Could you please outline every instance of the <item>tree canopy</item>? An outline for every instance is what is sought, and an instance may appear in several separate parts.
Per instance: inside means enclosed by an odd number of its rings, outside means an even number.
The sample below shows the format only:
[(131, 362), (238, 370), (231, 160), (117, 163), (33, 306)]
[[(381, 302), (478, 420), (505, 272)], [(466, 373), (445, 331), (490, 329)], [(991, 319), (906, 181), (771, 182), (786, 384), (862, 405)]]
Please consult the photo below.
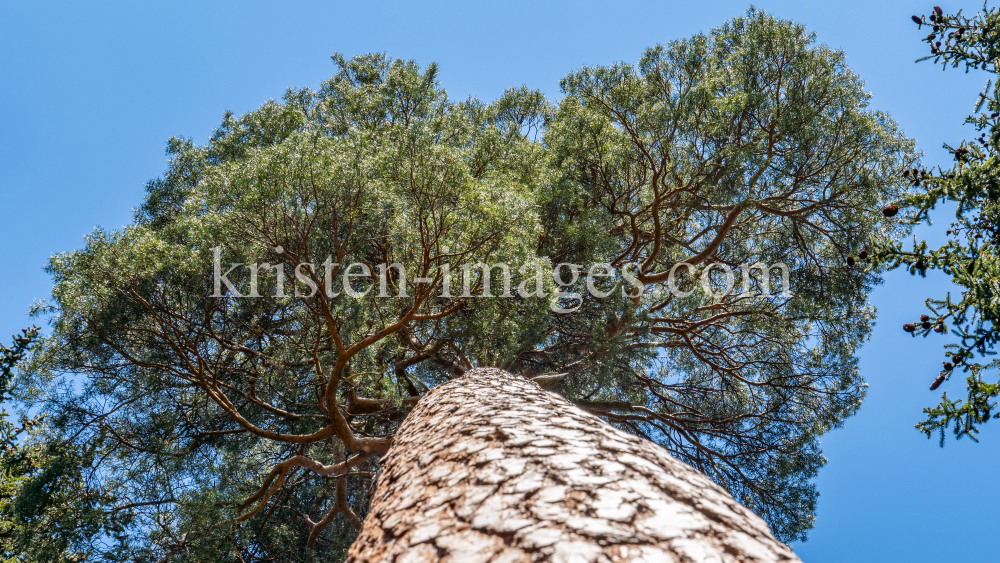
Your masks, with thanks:
[[(119, 231), (95, 230), (81, 250), (55, 256), (48, 267), (55, 282), (52, 299), (37, 311), (53, 328), (20, 369), (20, 400), (53, 414), (36, 432), (94, 453), (86, 478), (116, 494), (107, 512), (124, 531), (91, 550), (94, 559), (239, 561), (246, 557), (342, 557), (368, 504), (372, 479), (399, 423), (425, 391), (482, 365), (549, 380), (566, 398), (628, 431), (662, 445), (713, 479), (768, 522), (779, 539), (802, 538), (811, 526), (817, 494), (812, 479), (824, 462), (817, 438), (855, 412), (865, 394), (855, 355), (873, 325), (867, 294), (881, 279), (866, 250), (904, 233), (907, 227), (879, 212), (902, 198), (907, 185), (898, 172), (915, 164), (914, 147), (886, 114), (868, 109), (868, 95), (840, 52), (821, 46), (803, 27), (753, 10), (710, 32), (650, 48), (636, 64), (585, 67), (565, 77), (557, 103), (526, 87), (511, 89), (494, 102), (450, 100), (437, 80), (437, 68), (375, 54), (333, 58), (338, 72), (317, 90), (299, 89), (242, 116), (227, 115), (205, 147), (180, 138), (168, 141), (169, 169), (152, 182), (132, 224)], [(512, 290), (506, 293), (479, 265), (510, 264)], [(791, 286), (772, 291), (767, 266), (786, 264)], [(727, 285), (723, 265), (740, 275), (748, 288)], [(607, 277), (589, 276), (593, 264), (608, 264)]]

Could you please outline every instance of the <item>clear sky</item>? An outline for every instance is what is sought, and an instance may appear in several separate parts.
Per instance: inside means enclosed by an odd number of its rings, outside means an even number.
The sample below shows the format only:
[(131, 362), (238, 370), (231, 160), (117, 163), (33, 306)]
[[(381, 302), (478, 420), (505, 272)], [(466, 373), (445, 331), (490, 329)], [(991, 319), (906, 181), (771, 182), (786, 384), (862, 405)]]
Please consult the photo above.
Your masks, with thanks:
[[(0, 2), (0, 216), (0, 336), (26, 326), (28, 305), (47, 296), (51, 281), (41, 269), (52, 253), (77, 249), (93, 227), (120, 228), (143, 197), (143, 184), (165, 169), (164, 143), (169, 136), (188, 136), (203, 144), (227, 109), (240, 114), (282, 94), (287, 87), (316, 86), (334, 71), (328, 55), (384, 51), (393, 56), (440, 64), (440, 79), (452, 98), (495, 99), (505, 88), (525, 84), (557, 99), (559, 78), (583, 65), (637, 60), (645, 47), (707, 30), (745, 11), (749, 4), (729, 1), (593, 2), (506, 1), (483, 4), (468, 2), (372, 2), (352, 4), (310, 1), (266, 2)], [(806, 563), (985, 561), (994, 557), (1000, 492), (994, 483), (1000, 449), (1000, 423), (986, 424), (981, 443), (949, 441), (943, 450), (913, 429), (924, 407), (935, 403), (939, 395), (926, 389), (940, 368), (944, 338), (914, 341), (899, 328), (923, 312), (923, 298), (947, 292), (947, 280), (894, 273), (872, 296), (880, 316), (872, 339), (861, 352), (861, 369), (871, 388), (859, 414), (822, 440), (829, 463), (820, 473), (818, 520), (808, 542), (793, 545)], [(973, 135), (960, 125), (987, 78), (913, 62), (927, 51), (909, 15), (929, 12), (933, 6), (898, 0), (792, 1), (759, 1), (757, 8), (805, 24), (825, 44), (845, 51), (851, 67), (867, 81), (874, 107), (888, 111), (919, 144), (929, 165), (949, 161), (940, 145)], [(940, 211), (935, 226), (917, 233), (934, 241), (946, 227), (948, 212)], [(942, 386), (954, 396), (965, 395), (960, 377)], [(966, 4), (941, 4), (945, 11), (982, 7), (974, 0)]]

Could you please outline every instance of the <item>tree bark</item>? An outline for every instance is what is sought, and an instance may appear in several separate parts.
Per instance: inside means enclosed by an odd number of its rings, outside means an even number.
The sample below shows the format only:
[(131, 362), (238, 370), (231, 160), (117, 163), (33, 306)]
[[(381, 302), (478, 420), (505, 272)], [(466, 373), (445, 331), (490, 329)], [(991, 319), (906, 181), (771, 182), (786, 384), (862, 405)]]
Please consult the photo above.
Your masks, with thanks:
[(413, 563), (439, 561), (459, 563), (552, 561), (557, 562), (780, 562), (799, 561), (792, 551), (773, 537), (764, 521), (736, 502), (729, 494), (696, 470), (670, 456), (663, 448), (613, 427), (524, 378), (496, 369), (473, 369), (464, 376), (428, 392), (402, 424), (383, 465), (371, 508), (347, 561)]

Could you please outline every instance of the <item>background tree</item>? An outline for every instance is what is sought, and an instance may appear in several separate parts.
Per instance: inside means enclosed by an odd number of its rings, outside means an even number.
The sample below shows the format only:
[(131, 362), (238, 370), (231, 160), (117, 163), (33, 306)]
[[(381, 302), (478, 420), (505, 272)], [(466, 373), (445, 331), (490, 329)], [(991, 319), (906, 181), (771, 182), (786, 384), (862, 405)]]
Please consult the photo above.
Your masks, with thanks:
[[(94, 484), (98, 481), (87, 474), (93, 462), (93, 449), (82, 449), (80, 444), (69, 441), (44, 439), (45, 433), (37, 431), (48, 422), (41, 413), (30, 417), (22, 414), (17, 423), (11, 421), (6, 409), (0, 412), (0, 551), (5, 562), (32, 563), (75, 561), (86, 559), (102, 535), (111, 536), (125, 529), (104, 507), (113, 498)], [(39, 327), (31, 327), (12, 337), (12, 347), (0, 346), (0, 402), (11, 402), (16, 367), (27, 355), (39, 336)]]
[[(880, 277), (855, 263), (867, 244), (906, 230), (877, 211), (903, 195), (898, 170), (914, 164), (913, 145), (886, 115), (867, 109), (868, 96), (840, 53), (818, 45), (803, 27), (752, 11), (709, 33), (649, 49), (638, 63), (584, 68), (563, 80), (564, 99), (555, 107), (534, 90), (512, 89), (494, 103), (449, 100), (436, 81), (437, 69), (376, 55), (334, 59), (339, 71), (317, 91), (295, 90), (237, 119), (229, 114), (204, 148), (178, 138), (169, 142), (170, 165), (163, 178), (153, 181), (133, 224), (118, 232), (96, 231), (83, 249), (53, 258), (52, 335), (36, 350), (24, 375), (24, 400), (59, 414), (58, 432), (97, 445), (101, 479), (132, 515), (130, 533), (105, 558), (235, 561), (253, 558), (341, 558), (365, 512), (380, 456), (390, 450), (394, 430), (423, 393), (476, 367), (495, 366), (526, 377), (545, 375), (567, 399), (629, 432), (656, 442), (709, 476), (769, 523), (779, 538), (803, 537), (812, 523), (816, 492), (811, 480), (823, 462), (817, 438), (855, 412), (865, 391), (854, 354), (872, 326), (867, 294)], [(523, 264), (553, 265), (612, 263), (615, 276), (593, 281), (610, 295), (597, 299), (563, 267), (559, 289), (548, 273), (540, 282)], [(488, 298), (481, 264), (510, 263), (514, 290), (508, 299), (493, 277)], [(791, 267), (791, 292), (772, 292), (755, 262)], [(352, 262), (388, 272), (384, 298), (376, 277), (338, 283)], [(730, 265), (748, 280), (747, 292), (710, 273), (704, 286), (696, 281), (712, 265)], [(212, 275), (216, 255), (237, 293), (250, 294), (254, 278), (260, 297), (238, 297)], [(671, 295), (670, 270), (678, 271), (684, 298)], [(277, 291), (278, 262), (291, 283)]]
[[(955, 220), (947, 231), (949, 240), (939, 248), (929, 248), (925, 240), (907, 249), (899, 242), (884, 246), (878, 258), (890, 268), (907, 267), (912, 275), (925, 275), (928, 270), (941, 270), (962, 290), (956, 299), (950, 293), (942, 299), (928, 299), (926, 312), (902, 328), (915, 336), (954, 334), (956, 341), (946, 345), (944, 367), (929, 386), (934, 391), (957, 372), (965, 374), (967, 397), (952, 401), (945, 391), (938, 406), (925, 409), (928, 418), (916, 426), (929, 437), (937, 430), (943, 446), (947, 427), (954, 423), (953, 431), (956, 437), (968, 436), (975, 440), (979, 425), (990, 419), (996, 405), (995, 397), (1000, 393), (1000, 383), (990, 383), (984, 372), (1000, 365), (998, 361), (989, 359), (1000, 336), (997, 301), (1000, 291), (1000, 261), (998, 252), (1000, 211), (997, 204), (1000, 194), (996, 147), (1000, 139), (1000, 103), (996, 84), (991, 79), (976, 101), (973, 113), (965, 121), (981, 133), (977, 139), (962, 142), (957, 146), (943, 145), (955, 158), (952, 167), (908, 169), (902, 173), (913, 189), (897, 204), (883, 210), (888, 217), (904, 211), (901, 221), (911, 225), (930, 220), (930, 213), (939, 203), (957, 203)], [(983, 9), (969, 18), (960, 11), (952, 16), (936, 5), (928, 16), (911, 16), (918, 27), (930, 32), (923, 40), (929, 46), (930, 54), (919, 61), (930, 60), (943, 66), (996, 74), (1000, 45), (1000, 9), (984, 5)]]

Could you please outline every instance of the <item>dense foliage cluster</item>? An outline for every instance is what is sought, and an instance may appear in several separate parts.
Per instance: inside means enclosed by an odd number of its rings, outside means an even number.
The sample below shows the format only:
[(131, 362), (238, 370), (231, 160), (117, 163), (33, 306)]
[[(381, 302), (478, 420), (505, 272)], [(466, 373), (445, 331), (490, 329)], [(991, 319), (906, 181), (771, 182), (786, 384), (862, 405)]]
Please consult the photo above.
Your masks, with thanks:
[[(241, 117), (228, 115), (206, 146), (171, 139), (169, 170), (152, 183), (132, 226), (92, 233), (84, 249), (53, 257), (54, 297), (38, 314), (49, 317), (53, 330), (20, 369), (20, 400), (53, 414), (34, 434), (86, 451), (89, 478), (115, 495), (100, 506), (123, 533), (103, 534), (86, 554), (93, 560), (231, 561), (341, 557), (367, 507), (371, 486), (396, 427), (424, 391), (477, 366), (495, 366), (529, 377), (558, 373), (555, 390), (624, 429), (655, 441), (722, 484), (785, 539), (803, 537), (812, 524), (816, 495), (812, 479), (824, 462), (817, 438), (855, 412), (865, 392), (855, 353), (872, 328), (867, 294), (880, 280), (877, 270), (856, 264), (872, 247), (906, 231), (879, 211), (904, 196), (899, 170), (914, 165), (913, 145), (887, 115), (867, 109), (868, 96), (840, 53), (823, 47), (801, 26), (753, 11), (710, 32), (649, 49), (637, 63), (584, 68), (565, 77), (558, 104), (527, 88), (510, 90), (494, 103), (450, 100), (437, 81), (437, 68), (376, 55), (334, 59), (338, 73), (315, 91), (302, 88)], [(615, 272), (589, 292), (585, 275), (558, 291), (552, 276), (536, 279), (521, 265), (553, 265), (610, 263)], [(537, 290), (486, 299), (483, 264), (509, 263), (513, 286)], [(388, 274), (389, 297), (379, 297), (378, 282), (325, 286), (353, 262)], [(773, 292), (758, 263), (787, 265), (792, 287)], [(244, 296), (255, 279), (260, 297), (238, 297), (219, 286), (213, 259)], [(724, 265), (746, 280), (746, 290), (715, 275)], [(453, 289), (468, 283), (469, 295), (442, 290), (450, 270)], [(293, 285), (277, 291), (279, 262)]]
[[(123, 532), (127, 515), (115, 515), (108, 511), (115, 498), (98, 486), (88, 473), (94, 462), (93, 449), (86, 449), (72, 440), (44, 439), (44, 434), (30, 434), (43, 423), (44, 415), (27, 416), (22, 414), (16, 424), (5, 410), (0, 410), (0, 555), (6, 563), (33, 563), (39, 561), (81, 561), (95, 547), (93, 542), (101, 536), (112, 537)], [(39, 327), (31, 327), (12, 337), (12, 347), (0, 346), (0, 403), (13, 400), (15, 366), (27, 356), (39, 337)]]

